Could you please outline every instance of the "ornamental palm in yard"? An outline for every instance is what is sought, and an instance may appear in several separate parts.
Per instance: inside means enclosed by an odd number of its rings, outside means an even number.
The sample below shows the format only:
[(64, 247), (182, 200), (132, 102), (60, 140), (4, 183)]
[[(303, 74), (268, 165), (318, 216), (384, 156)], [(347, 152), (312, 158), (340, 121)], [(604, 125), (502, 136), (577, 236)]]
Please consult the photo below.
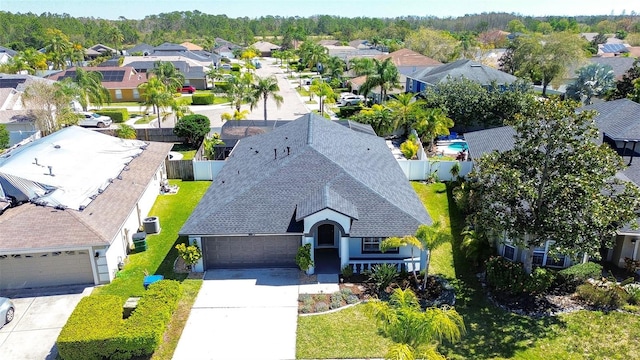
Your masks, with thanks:
[(368, 302), (365, 306), (366, 313), (375, 320), (380, 332), (394, 342), (386, 352), (385, 359), (395, 360), (424, 359), (445, 359), (437, 350), (438, 344), (443, 340), (454, 342), (458, 341), (466, 331), (462, 317), (452, 308), (428, 308), (423, 311), (415, 294), (409, 289), (403, 290), (397, 287), (391, 296), (389, 302), (384, 302), (377, 299)]

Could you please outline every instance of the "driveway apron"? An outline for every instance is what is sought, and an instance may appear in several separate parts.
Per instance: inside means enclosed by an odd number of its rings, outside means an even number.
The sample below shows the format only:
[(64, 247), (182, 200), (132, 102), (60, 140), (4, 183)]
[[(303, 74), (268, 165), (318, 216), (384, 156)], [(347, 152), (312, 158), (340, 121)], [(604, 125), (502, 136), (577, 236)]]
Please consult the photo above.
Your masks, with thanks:
[(174, 360), (213, 359), (222, 359), (226, 360), (243, 359), (282, 360), (295, 359), (297, 316), (298, 279), (299, 271), (294, 269), (252, 269), (250, 270), (213, 270), (207, 271), (202, 287), (195, 301), (173, 357)]

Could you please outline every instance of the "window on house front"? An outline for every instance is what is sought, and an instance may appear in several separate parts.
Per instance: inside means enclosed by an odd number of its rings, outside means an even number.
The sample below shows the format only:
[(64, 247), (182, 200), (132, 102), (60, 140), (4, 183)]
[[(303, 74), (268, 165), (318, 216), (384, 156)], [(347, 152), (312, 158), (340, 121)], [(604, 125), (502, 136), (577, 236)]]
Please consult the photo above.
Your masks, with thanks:
[(503, 257), (504, 257), (512, 261), (515, 261), (515, 248), (514, 246), (505, 244), (503, 250)]
[(139, 90), (136, 88), (134, 88), (133, 91), (133, 98), (135, 99), (139, 99), (140, 97)]
[(558, 256), (554, 258), (553, 256), (549, 255), (547, 255), (546, 264), (546, 266), (553, 267), (564, 267), (565, 265), (565, 256)]
[(535, 250), (533, 254), (533, 265), (539, 266), (543, 266), (543, 265), (545, 254), (544, 250), (540, 251)]
[(122, 90), (120, 89), (116, 89), (115, 91), (115, 95), (116, 99), (121, 100), (122, 98)]
[[(362, 253), (382, 253), (380, 250), (380, 244), (384, 238), (376, 237), (366, 237), (362, 239)], [(399, 248), (391, 248), (393, 249), (388, 249), (385, 253), (395, 254), (399, 253)]]

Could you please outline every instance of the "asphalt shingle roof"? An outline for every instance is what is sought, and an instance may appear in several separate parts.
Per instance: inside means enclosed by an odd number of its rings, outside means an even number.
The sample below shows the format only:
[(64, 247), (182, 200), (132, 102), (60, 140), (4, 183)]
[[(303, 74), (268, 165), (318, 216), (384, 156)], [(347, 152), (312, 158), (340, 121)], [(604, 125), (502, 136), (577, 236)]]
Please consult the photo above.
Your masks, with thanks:
[(418, 71), (410, 75), (409, 78), (415, 79), (425, 83), (435, 85), (442, 82), (463, 77), (470, 80), (480, 83), (482, 85), (489, 85), (495, 81), (498, 85), (509, 84), (515, 82), (518, 78), (512, 75), (471, 60), (463, 59), (444, 65), (433, 67)]
[(582, 107), (580, 110), (595, 110), (599, 113), (595, 118), (596, 123), (600, 131), (606, 133), (608, 137), (617, 140), (640, 140), (640, 104), (627, 99), (618, 99), (618, 100), (603, 102)]
[(329, 186), (325, 186), (325, 187), (307, 197), (297, 204), (296, 217), (296, 221), (302, 220), (306, 217), (322, 210), (327, 209), (331, 209), (354, 219), (358, 219), (358, 211), (356, 206), (351, 202), (339, 195), (336, 191), (332, 190)]
[(297, 207), (318, 209), (319, 205), (311, 198), (326, 187), (330, 188), (331, 199), (330, 203), (353, 216), (357, 210), (358, 219), (353, 221), (350, 233), (352, 237), (373, 236), (400, 236), (414, 233), (420, 224), (431, 224), (431, 219), (382, 138), (354, 131), (314, 114), (308, 114), (288, 124), (276, 128), (268, 133), (250, 137), (240, 140), (222, 169), (195, 210), (179, 233), (185, 235), (270, 234), (286, 234)]
[(495, 150), (502, 152), (513, 149), (514, 145), (514, 139), (515, 131), (512, 127), (506, 126), (478, 131), (468, 132), (463, 135), (468, 145), (469, 154), (472, 159), (481, 157), (485, 153), (489, 153)]

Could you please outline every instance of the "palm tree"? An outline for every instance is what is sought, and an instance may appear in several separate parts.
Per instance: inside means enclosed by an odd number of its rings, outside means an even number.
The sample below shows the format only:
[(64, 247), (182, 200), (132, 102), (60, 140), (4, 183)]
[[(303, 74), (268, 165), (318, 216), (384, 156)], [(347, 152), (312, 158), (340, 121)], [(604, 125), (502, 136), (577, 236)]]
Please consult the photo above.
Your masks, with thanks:
[(452, 308), (443, 308), (431, 307), (423, 311), (415, 294), (409, 289), (403, 290), (397, 287), (391, 296), (388, 303), (377, 299), (368, 302), (365, 307), (366, 313), (375, 320), (380, 331), (384, 336), (389, 338), (393, 343), (389, 348), (385, 358), (394, 360), (423, 359), (443, 359), (442, 355), (437, 352), (437, 345), (443, 340), (454, 342), (458, 341), (466, 331), (462, 317)]
[(349, 61), (350, 69), (354, 71), (355, 75), (358, 76), (368, 75), (373, 73), (375, 69), (373, 59), (369, 58), (354, 58)]
[(324, 115), (324, 105), (326, 102), (331, 103), (335, 102), (334, 101), (335, 94), (330, 85), (323, 81), (316, 79), (314, 79), (309, 89), (312, 93), (318, 96), (320, 100), (320, 105), (319, 112), (320, 110), (320, 115)]
[(243, 103), (253, 103), (253, 74), (249, 72), (245, 72), (240, 75), (231, 77), (228, 81), (229, 86), (227, 92), (227, 97), (231, 103), (231, 107), (232, 106), (239, 112)]
[(426, 252), (426, 263), (424, 271), (423, 285), (422, 289), (426, 289), (431, 252), (440, 245), (449, 241), (450, 237), (445, 234), (442, 229), (440, 221), (436, 221), (429, 225), (420, 225), (416, 233), (416, 237), (421, 244), (421, 246)]
[(118, 45), (122, 43), (124, 41), (124, 37), (122, 33), (118, 27), (116, 26), (112, 26), (108, 31), (107, 37), (114, 45), (116, 52), (115, 56), (119, 54), (118, 48)]
[(105, 103), (110, 103), (111, 100), (109, 92), (102, 84), (103, 74), (97, 71), (86, 71), (81, 68), (76, 68), (76, 74), (72, 81), (77, 85), (78, 91), (78, 101), (82, 107), (83, 111), (87, 111), (89, 103), (99, 106), (103, 105)]
[(165, 106), (170, 106), (173, 100), (173, 96), (172, 92), (168, 91), (165, 85), (156, 77), (151, 77), (148, 81), (139, 85), (138, 87), (141, 91), (143, 102), (147, 109), (152, 108), (154, 114), (158, 114), (159, 127), (161, 128), (162, 115), (161, 112)]
[(29, 69), (32, 69), (33, 72), (28, 72), (31, 74), (35, 74), (36, 70), (44, 70), (48, 68), (46, 55), (32, 48), (28, 48), (20, 53), (21, 56), (25, 61), (28, 65)]
[[(414, 249), (424, 250), (423, 244), (419, 239), (414, 236), (409, 235), (402, 237), (390, 237), (383, 240), (380, 244), (380, 251), (384, 253), (388, 250), (400, 247), (410, 246), (411, 257), (413, 260), (414, 256)], [(412, 274), (417, 285), (419, 281), (416, 272), (416, 266), (412, 266)]]
[(360, 93), (366, 96), (370, 91), (376, 87), (380, 87), (380, 104), (386, 100), (388, 90), (396, 88), (400, 88), (399, 77), (399, 73), (395, 65), (391, 62), (391, 58), (380, 61), (374, 58), (374, 68), (373, 73), (369, 74), (360, 89)]
[(324, 74), (327, 75), (333, 79), (341, 80), (344, 72), (345, 64), (343, 60), (336, 56), (334, 56), (327, 59), (325, 67), (325, 71)]
[(245, 120), (248, 116), (250, 113), (250, 111), (245, 109), (246, 110), (241, 110), (235, 109), (233, 113), (225, 113), (221, 114), (221, 120), (225, 121), (234, 120)]
[(165, 61), (158, 61), (154, 64), (154, 68), (149, 71), (156, 76), (165, 86), (169, 91), (174, 92), (179, 91), (183, 85), (185, 79), (184, 75), (180, 71), (176, 69), (173, 63)]
[(67, 36), (59, 30), (50, 28), (46, 30), (45, 51), (47, 57), (52, 64), (54, 69), (64, 70), (66, 67), (66, 57), (72, 45)]
[(253, 100), (250, 106), (252, 110), (257, 104), (260, 99), (264, 100), (263, 101), (264, 109), (264, 121), (266, 126), (267, 120), (267, 101), (270, 95), (274, 100), (279, 109), (284, 100), (282, 96), (278, 94), (280, 90), (277, 79), (274, 75), (269, 77), (263, 78), (257, 77), (257, 83), (255, 84), (253, 96), (252, 95)]
[(448, 117), (444, 111), (438, 108), (427, 108), (422, 111), (420, 116), (414, 124), (414, 128), (422, 139), (427, 138), (428, 140), (428, 150), (432, 147), (434, 138), (440, 135), (449, 135), (449, 128), (454, 126), (453, 120)]
[(396, 95), (395, 99), (388, 101), (387, 106), (393, 111), (395, 120), (394, 125), (394, 131), (401, 127), (405, 127), (405, 132), (423, 117), (423, 108), (427, 103), (423, 100), (415, 100), (414, 95), (416, 94), (408, 93)]
[[(304, 42), (300, 48), (300, 56), (303, 63), (310, 69), (319, 64), (323, 63), (328, 57), (328, 50), (324, 47), (318, 44), (311, 42)], [(321, 72), (316, 68), (318, 74)]]
[(592, 98), (603, 95), (615, 88), (615, 75), (611, 65), (605, 65), (594, 63), (581, 68), (576, 71), (577, 77), (574, 82), (567, 87), (567, 96), (581, 101), (584, 96), (584, 104), (588, 105), (592, 104)]

